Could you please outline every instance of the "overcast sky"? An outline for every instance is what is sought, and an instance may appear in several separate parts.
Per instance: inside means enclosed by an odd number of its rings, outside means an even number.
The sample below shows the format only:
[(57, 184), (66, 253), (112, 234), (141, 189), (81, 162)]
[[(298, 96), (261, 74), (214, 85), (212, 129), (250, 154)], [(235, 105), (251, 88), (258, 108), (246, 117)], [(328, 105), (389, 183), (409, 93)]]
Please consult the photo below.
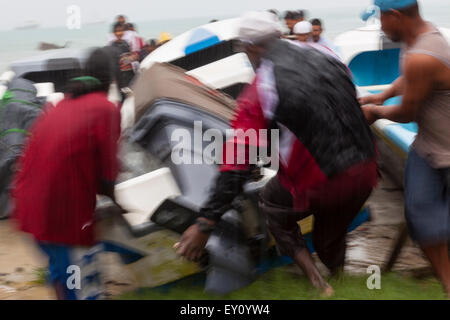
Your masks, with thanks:
[[(247, 0), (124, 0), (0, 0), (0, 29), (10, 29), (28, 20), (37, 20), (43, 27), (65, 25), (67, 16), (66, 10), (69, 5), (77, 5), (81, 8), (83, 21), (102, 20), (112, 21), (113, 17), (120, 13), (127, 15), (131, 21), (141, 21), (145, 20), (196, 17), (210, 17), (236, 15), (246, 11), (253, 10), (274, 8), (280, 11), (288, 9), (311, 9), (341, 7), (348, 7), (357, 10), (361, 10), (370, 4), (373, 0)], [(424, 6), (443, 4), (449, 9), (450, 0), (421, 0)]]

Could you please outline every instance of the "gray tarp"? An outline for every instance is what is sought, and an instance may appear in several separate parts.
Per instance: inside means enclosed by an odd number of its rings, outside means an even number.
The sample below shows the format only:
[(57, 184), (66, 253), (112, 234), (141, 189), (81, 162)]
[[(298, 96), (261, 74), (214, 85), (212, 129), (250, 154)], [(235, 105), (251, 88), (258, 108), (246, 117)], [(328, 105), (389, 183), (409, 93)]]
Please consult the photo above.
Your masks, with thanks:
[(23, 145), (27, 135), (27, 131), (36, 118), (40, 113), (44, 100), (40, 98), (36, 97), (36, 90), (32, 82), (21, 78), (16, 78), (10, 84), (7, 91), (0, 102), (0, 219), (7, 218), (10, 213), (11, 207), (9, 199), (10, 187), (14, 172), (15, 164), (23, 149)]

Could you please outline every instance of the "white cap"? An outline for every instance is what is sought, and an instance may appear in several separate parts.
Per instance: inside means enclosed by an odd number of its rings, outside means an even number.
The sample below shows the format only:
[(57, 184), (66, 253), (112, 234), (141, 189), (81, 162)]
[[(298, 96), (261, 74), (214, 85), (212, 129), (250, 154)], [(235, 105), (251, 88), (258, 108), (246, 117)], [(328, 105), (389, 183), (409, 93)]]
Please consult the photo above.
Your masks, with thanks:
[(244, 42), (252, 43), (254, 44), (264, 39), (266, 39), (272, 36), (276, 37), (282, 35), (282, 26), (277, 16), (271, 12), (263, 11), (255, 11), (253, 12), (249, 12), (245, 14), (241, 17), (241, 25), (239, 29), (239, 39)]
[(296, 23), (293, 29), (294, 34), (304, 34), (311, 33), (312, 31), (312, 25), (310, 22), (306, 21), (303, 21)]

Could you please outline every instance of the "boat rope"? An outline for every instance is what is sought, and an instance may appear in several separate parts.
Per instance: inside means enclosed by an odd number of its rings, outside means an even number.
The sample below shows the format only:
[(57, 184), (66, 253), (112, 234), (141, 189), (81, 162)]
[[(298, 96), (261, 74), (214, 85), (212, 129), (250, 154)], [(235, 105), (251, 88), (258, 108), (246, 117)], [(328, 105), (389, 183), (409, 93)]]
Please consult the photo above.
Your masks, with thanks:
[(14, 91), (19, 92), (29, 93), (36, 94), (36, 92), (32, 90), (17, 88), (11, 88), (13, 89), (9, 89), (9, 91), (14, 92)]
[(23, 104), (39, 108), (41, 108), (42, 107), (38, 104), (28, 101), (19, 99), (15, 99), (14, 94), (12, 91), (13, 90), (7, 90), (0, 101), (0, 110), (8, 104), (14, 102)]
[(28, 135), (28, 131), (23, 129), (15, 128), (11, 128), (13, 129), (4, 130), (4, 131), (0, 133), (0, 139), (7, 135), (7, 134), (14, 133), (22, 133), (26, 135)]
[[(32, 91), (21, 89), (14, 89), (10, 90), (7, 90), (0, 101), (0, 111), (9, 104), (13, 102), (21, 103), (24, 104), (40, 108), (40, 105), (27, 101), (14, 98), (14, 93), (12, 92), (13, 90), (18, 91), (25, 91), (32, 92)], [(11, 133), (21, 133), (29, 136), (29, 132), (26, 130), (18, 128), (11, 128), (0, 132), (0, 139)]]

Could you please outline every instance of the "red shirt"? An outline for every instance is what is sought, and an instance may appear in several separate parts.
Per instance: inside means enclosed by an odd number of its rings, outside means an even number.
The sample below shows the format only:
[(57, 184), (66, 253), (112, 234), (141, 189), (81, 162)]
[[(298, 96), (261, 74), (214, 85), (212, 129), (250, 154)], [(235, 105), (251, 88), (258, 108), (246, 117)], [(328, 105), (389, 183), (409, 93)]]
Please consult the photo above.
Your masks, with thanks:
[(95, 242), (93, 216), (96, 204), (96, 197), (102, 180), (114, 182), (118, 172), (117, 150), (120, 133), (120, 114), (118, 108), (108, 101), (105, 93), (92, 93), (75, 99), (64, 99), (55, 107), (51, 107), (36, 121), (31, 130), (31, 137), (19, 162), (19, 172), (15, 178), (12, 196), (15, 201), (15, 211), (13, 215), (18, 221), (20, 230), (33, 234), (37, 241), (60, 244), (90, 246)]
[[(365, 183), (372, 187), (376, 185), (377, 181), (377, 168), (376, 159), (371, 159), (356, 165), (348, 169), (337, 177), (339, 184), (334, 181), (330, 181), (322, 171), (313, 156), (302, 142), (292, 134), (288, 132), (282, 132), (280, 139), (280, 160), (278, 174), (280, 184), (292, 194), (295, 208), (302, 211), (309, 210), (309, 195), (312, 190), (319, 189), (324, 186), (331, 187), (344, 187), (351, 190), (349, 186), (352, 182), (351, 177), (363, 172), (367, 172)], [(254, 129), (257, 133), (261, 129), (270, 129), (270, 120), (267, 119), (264, 113), (262, 102), (258, 88), (261, 78), (258, 73), (252, 84), (247, 86), (238, 98), (238, 106), (235, 117), (231, 122), (232, 129), (241, 129), (245, 131), (249, 129)], [(240, 170), (247, 170), (249, 160), (248, 149), (244, 148), (237, 148), (238, 144), (249, 145), (250, 140), (242, 141), (237, 137), (233, 137), (225, 142), (223, 152), (223, 164), (220, 168), (221, 171)], [(257, 142), (258, 146), (268, 146), (268, 141), (258, 135)], [(228, 148), (235, 150), (233, 159), (226, 158)], [(242, 159), (245, 159), (245, 164), (238, 164), (238, 160), (239, 155), (237, 149), (246, 154), (240, 155)], [(330, 197), (331, 201), (335, 198)]]

